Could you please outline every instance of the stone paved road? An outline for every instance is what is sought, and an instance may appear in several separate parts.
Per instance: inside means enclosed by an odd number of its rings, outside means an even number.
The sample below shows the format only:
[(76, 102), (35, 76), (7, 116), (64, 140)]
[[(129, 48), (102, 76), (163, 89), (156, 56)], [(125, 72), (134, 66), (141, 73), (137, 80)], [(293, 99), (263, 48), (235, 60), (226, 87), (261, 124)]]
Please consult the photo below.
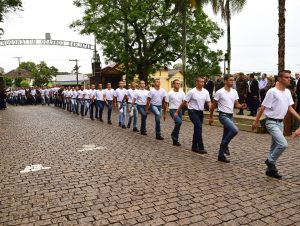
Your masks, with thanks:
[[(84, 119), (53, 107), (28, 106), (24, 107), (10, 107), (7, 111), (0, 111), (0, 183), (0, 225), (260, 225), (300, 225), (300, 141), (289, 139), (290, 146), (279, 162), (278, 167), (284, 178), (281, 182), (264, 176), (264, 162), (270, 141), (268, 134), (260, 135), (244, 132), (240, 132), (231, 145), (231, 164), (223, 164), (216, 161), (218, 146), (222, 132), (222, 128), (205, 126), (204, 131), (205, 144), (210, 154), (204, 156), (192, 153), (190, 147), (192, 132), (192, 124), (187, 122), (182, 126), (181, 141), (184, 145), (180, 148), (172, 146), (169, 136), (172, 126), (170, 119), (163, 123), (162, 128), (166, 139), (162, 141), (155, 141), (153, 126), (154, 118), (150, 115), (147, 137), (117, 127), (114, 114), (114, 125)], [(35, 164), (52, 167), (48, 170), (19, 174), (25, 167)], [(91, 149), (81, 152), (83, 145), (96, 144), (97, 150)]]

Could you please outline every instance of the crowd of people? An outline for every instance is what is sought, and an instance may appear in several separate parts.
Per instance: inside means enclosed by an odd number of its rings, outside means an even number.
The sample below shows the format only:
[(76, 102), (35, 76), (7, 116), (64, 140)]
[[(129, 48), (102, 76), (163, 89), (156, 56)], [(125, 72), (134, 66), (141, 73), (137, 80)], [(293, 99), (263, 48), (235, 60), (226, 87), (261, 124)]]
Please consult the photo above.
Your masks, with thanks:
[[(171, 133), (173, 145), (180, 146), (179, 137), (183, 112), (187, 110), (190, 119), (194, 126), (191, 151), (201, 154), (207, 154), (202, 137), (202, 127), (205, 109), (210, 111), (209, 124), (213, 124), (215, 108), (219, 115), (219, 120), (224, 129), (218, 154), (218, 161), (226, 163), (231, 161), (227, 158), (230, 154), (229, 145), (232, 139), (237, 135), (239, 130), (233, 121), (234, 108), (240, 109), (239, 114), (244, 114), (244, 110), (249, 108), (251, 116), (256, 116), (252, 129), (257, 128), (260, 118), (264, 112), (266, 119), (266, 127), (272, 138), (272, 142), (269, 155), (265, 162), (267, 166), (266, 175), (279, 179), (282, 179), (276, 167), (276, 163), (279, 157), (288, 145), (283, 133), (283, 120), (288, 111), (300, 122), (300, 115), (293, 109), (294, 101), (289, 87), (291, 83), (291, 71), (280, 71), (274, 82), (270, 83), (264, 74), (258, 82), (253, 74), (248, 76), (241, 74), (237, 76), (230, 75), (223, 78), (217, 76), (216, 81), (212, 81), (208, 78), (199, 77), (196, 81), (196, 86), (186, 94), (180, 90), (182, 83), (178, 80), (173, 81), (173, 89), (167, 93), (160, 85), (160, 79), (155, 79), (153, 88), (148, 90), (144, 81), (140, 81), (138, 85), (133, 80), (127, 90), (123, 81), (119, 82), (117, 90), (111, 87), (111, 83), (107, 83), (104, 90), (101, 83), (96, 86), (94, 84), (80, 87), (55, 87), (51, 88), (45, 87), (35, 87), (31, 89), (21, 88), (7, 92), (7, 101), (14, 105), (35, 104), (48, 105), (52, 104), (69, 112), (79, 115), (83, 118), (89, 114), (91, 120), (104, 121), (103, 110), (107, 107), (107, 123), (112, 124), (111, 116), (113, 107), (118, 108), (118, 124), (122, 129), (132, 128), (134, 132), (147, 136), (147, 117), (149, 112), (153, 113), (155, 120), (155, 136), (157, 140), (163, 140), (160, 123), (162, 117), (165, 121), (167, 112), (169, 113), (174, 122), (174, 127)], [(300, 90), (299, 75), (296, 74), (297, 85), (296, 94)], [(138, 112), (141, 116), (140, 128), (138, 124)], [(294, 135), (300, 136), (300, 127)]]

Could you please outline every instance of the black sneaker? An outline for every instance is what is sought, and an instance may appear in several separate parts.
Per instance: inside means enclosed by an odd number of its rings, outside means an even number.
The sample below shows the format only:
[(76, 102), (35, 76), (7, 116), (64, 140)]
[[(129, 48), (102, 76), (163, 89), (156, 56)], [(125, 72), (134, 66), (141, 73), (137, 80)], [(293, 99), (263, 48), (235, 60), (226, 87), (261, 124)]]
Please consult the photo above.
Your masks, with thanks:
[(109, 122), (107, 123), (111, 125), (113, 123), (111, 121), (107, 121)]
[(155, 139), (160, 140), (164, 140), (164, 138), (160, 135), (155, 137), (157, 138)]
[(103, 122), (103, 119), (102, 118), (98, 119), (101, 121), (99, 122)]
[(229, 156), (230, 156), (230, 152), (228, 147), (225, 147), (224, 149), (224, 153)]
[(230, 163), (230, 159), (229, 161), (224, 155), (224, 157), (220, 157), (219, 155), (218, 160), (218, 161), (226, 163)]
[(122, 127), (121, 122), (119, 122), (119, 127)]
[(266, 171), (266, 175), (270, 177), (278, 179), (282, 179), (282, 177), (279, 173), (278, 175), (278, 171), (270, 170), (269, 169)]
[(265, 161), (266, 166), (267, 164), (268, 170), (274, 171), (277, 171), (276, 165), (272, 163), (270, 163), (268, 159)]
[(130, 128), (130, 125), (128, 123), (127, 128)]
[(147, 132), (145, 131), (141, 131), (141, 135), (147, 135)]
[(133, 128), (133, 132), (138, 132), (140, 131), (136, 128)]
[(126, 129), (126, 126), (124, 125), (121, 126), (123, 127), (121, 128)]
[(207, 154), (207, 152), (204, 148), (203, 150), (198, 150), (197, 153), (202, 154)]
[(173, 145), (176, 146), (181, 146), (181, 144), (177, 141), (173, 141)]

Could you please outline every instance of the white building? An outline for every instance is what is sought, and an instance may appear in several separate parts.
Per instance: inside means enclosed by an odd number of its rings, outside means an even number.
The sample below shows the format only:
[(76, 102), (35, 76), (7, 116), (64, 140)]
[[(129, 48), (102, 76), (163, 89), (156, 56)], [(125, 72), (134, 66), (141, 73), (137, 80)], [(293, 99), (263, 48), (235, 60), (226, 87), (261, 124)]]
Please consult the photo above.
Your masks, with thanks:
[[(53, 78), (53, 83), (57, 85), (70, 86), (75, 86), (77, 85), (77, 81), (76, 74), (68, 73), (70, 74), (66, 74), (58, 75), (57, 76)], [(89, 77), (87, 75), (83, 74), (79, 73), (81, 74), (78, 74), (78, 85), (85, 85), (89, 83)]]

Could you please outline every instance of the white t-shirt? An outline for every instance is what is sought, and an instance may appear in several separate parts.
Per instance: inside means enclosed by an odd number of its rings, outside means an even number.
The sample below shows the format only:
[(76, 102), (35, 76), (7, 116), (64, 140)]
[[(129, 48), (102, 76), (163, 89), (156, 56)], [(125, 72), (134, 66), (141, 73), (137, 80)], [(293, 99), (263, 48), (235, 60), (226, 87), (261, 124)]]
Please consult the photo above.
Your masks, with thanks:
[(95, 95), (97, 100), (103, 101), (104, 100), (103, 96), (104, 92), (103, 90), (96, 90), (96, 94)]
[(90, 88), (88, 91), (88, 89), (84, 89), (84, 94), (85, 94), (84, 98), (86, 99), (90, 99), (90, 90), (91, 92)]
[(127, 95), (127, 91), (124, 87), (123, 89), (117, 88), (114, 93), (114, 97), (116, 97), (117, 101), (120, 102), (122, 101), (125, 95)]
[(78, 96), (76, 96), (80, 99), (82, 99), (84, 94), (84, 91), (83, 90), (79, 90), (78, 92)]
[(25, 90), (23, 89), (22, 88), (19, 92), (21, 96), (25, 96)]
[(182, 103), (185, 97), (185, 93), (184, 92), (180, 90), (177, 92), (174, 91), (174, 90), (170, 90), (166, 98), (166, 102), (169, 103), (169, 109), (178, 109), (179, 107)]
[(233, 114), (234, 107), (235, 101), (239, 99), (239, 97), (237, 92), (235, 89), (231, 88), (229, 92), (227, 91), (223, 88), (220, 88), (215, 94), (214, 98), (218, 103), (218, 110), (225, 113), (232, 114)]
[(90, 93), (90, 98), (94, 97), (95, 100), (96, 98), (96, 94), (97, 90), (94, 89), (93, 91), (91, 88)]
[(138, 90), (137, 89), (133, 90), (132, 89), (128, 89), (127, 92), (127, 96), (129, 104), (130, 103), (132, 103), (132, 99), (134, 98), (136, 92), (138, 92)]
[(109, 89), (105, 89), (103, 94), (106, 96), (106, 100), (112, 101), (113, 99), (114, 93), (114, 89), (110, 89), (109, 91)]
[(262, 104), (266, 108), (264, 112), (265, 116), (270, 118), (279, 119), (284, 119), (284, 118), (287, 113), (289, 105), (290, 106), (294, 104), (291, 93), (289, 89), (285, 89), (284, 91), (280, 91), (276, 87), (272, 88), (268, 91)]
[(78, 91), (74, 90), (72, 91), (71, 92), (71, 98), (76, 99), (78, 94)]
[(204, 109), (205, 103), (211, 101), (210, 96), (208, 90), (207, 91), (204, 87), (200, 92), (196, 87), (194, 88), (188, 92), (184, 100), (188, 102), (188, 109), (198, 110), (199, 111), (203, 111)]
[(147, 103), (147, 99), (149, 92), (150, 91), (143, 89), (145, 90), (139, 90), (134, 94), (134, 98), (136, 99), (135, 103), (139, 105), (146, 105)]
[(36, 90), (34, 89), (32, 89), (30, 93), (32, 96), (36, 95)]
[(150, 97), (151, 99), (150, 103), (153, 105), (160, 106), (162, 105), (163, 98), (167, 97), (166, 96), (166, 91), (162, 88), (158, 89), (160, 90), (153, 89), (149, 91), (148, 95), (149, 99)]

